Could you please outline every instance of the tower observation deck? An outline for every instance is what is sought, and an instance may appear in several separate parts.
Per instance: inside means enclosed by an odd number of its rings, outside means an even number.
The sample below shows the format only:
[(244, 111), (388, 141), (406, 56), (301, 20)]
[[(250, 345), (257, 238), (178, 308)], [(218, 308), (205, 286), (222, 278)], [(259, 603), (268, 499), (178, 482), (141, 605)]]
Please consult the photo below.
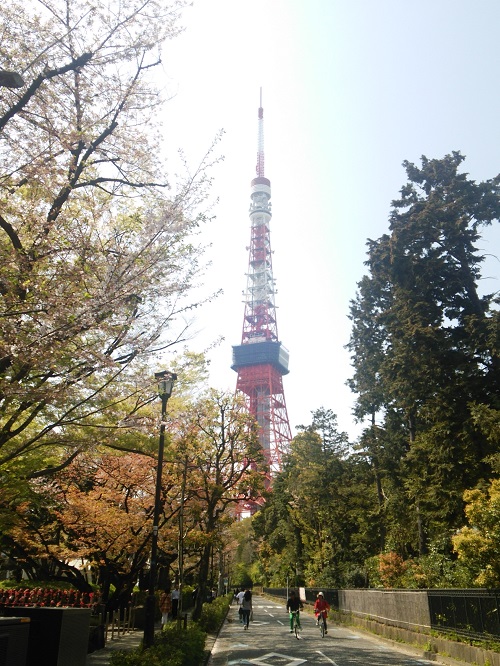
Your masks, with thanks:
[(291, 441), (291, 433), (284, 395), (282, 377), (288, 373), (289, 352), (279, 340), (276, 317), (275, 294), (275, 281), (273, 277), (270, 235), (271, 207), (271, 184), (264, 174), (263, 110), (262, 97), (258, 113), (258, 144), (256, 176), (251, 182), (251, 200), (249, 213), (251, 230), (246, 290), (244, 294), (244, 314), (241, 344), (233, 347), (232, 369), (238, 373), (236, 390), (245, 396), (248, 410), (255, 418), (259, 426), (259, 438), (270, 467), (271, 475), (281, 470), (282, 455)]

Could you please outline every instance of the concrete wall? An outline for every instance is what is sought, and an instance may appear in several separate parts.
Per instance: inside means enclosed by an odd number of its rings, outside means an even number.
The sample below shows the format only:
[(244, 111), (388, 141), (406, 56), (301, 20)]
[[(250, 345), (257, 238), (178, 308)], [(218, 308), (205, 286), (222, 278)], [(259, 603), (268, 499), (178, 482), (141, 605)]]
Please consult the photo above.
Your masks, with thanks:
[(358, 617), (376, 620), (382, 623), (416, 631), (430, 631), (430, 615), (426, 590), (387, 590), (363, 589), (361, 590), (339, 590), (339, 610), (350, 613)]

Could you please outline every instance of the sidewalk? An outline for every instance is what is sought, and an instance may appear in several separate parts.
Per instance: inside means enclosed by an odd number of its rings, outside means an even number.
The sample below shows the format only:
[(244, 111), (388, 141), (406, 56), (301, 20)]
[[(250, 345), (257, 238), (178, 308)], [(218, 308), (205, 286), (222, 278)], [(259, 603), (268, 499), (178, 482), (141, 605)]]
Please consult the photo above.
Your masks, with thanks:
[[(116, 651), (132, 651), (140, 646), (144, 636), (144, 629), (134, 629), (128, 633), (119, 635), (112, 639), (108, 638), (105, 647), (88, 654), (86, 660), (86, 666), (109, 666), (111, 654)], [(206, 642), (205, 649), (211, 651), (216, 639), (215, 635), (208, 635)], [(160, 631), (160, 625), (155, 625), (155, 632)]]
[[(144, 629), (135, 629), (130, 632), (108, 640), (105, 647), (87, 655), (86, 666), (108, 666), (110, 662), (110, 658), (112, 653), (119, 650), (126, 651), (130, 651), (139, 647), (143, 639), (144, 633)], [(211, 653), (217, 638), (217, 634), (208, 634), (206, 639), (205, 650), (207, 653)], [(154, 631), (159, 631), (161, 626), (157, 625)], [(210, 655), (211, 654), (207, 654), (207, 662)]]
[(107, 666), (110, 662), (110, 657), (113, 652), (118, 650), (129, 651), (138, 648), (144, 636), (144, 630), (139, 629), (135, 629), (130, 632), (108, 640), (105, 647), (99, 650), (93, 652), (87, 655), (86, 666)]

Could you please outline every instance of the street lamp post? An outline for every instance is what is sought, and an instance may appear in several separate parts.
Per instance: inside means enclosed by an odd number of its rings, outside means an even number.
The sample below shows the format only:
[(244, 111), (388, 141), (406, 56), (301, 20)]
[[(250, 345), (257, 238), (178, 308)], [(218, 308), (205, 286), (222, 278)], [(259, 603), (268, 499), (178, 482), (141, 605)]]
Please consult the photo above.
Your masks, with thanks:
[(184, 462), (181, 491), (181, 497), (179, 517), (179, 528), (178, 551), (179, 590), (179, 600), (177, 620), (178, 627), (180, 628), (182, 619), (183, 605), (184, 566), (184, 502), (187, 480), (188, 458), (186, 454)]
[(148, 594), (146, 598), (145, 611), (144, 648), (152, 647), (154, 640), (155, 602), (155, 593), (157, 570), (158, 528), (161, 505), (161, 489), (166, 417), (167, 403), (172, 391), (174, 382), (177, 378), (177, 375), (168, 371), (163, 371), (155, 374), (155, 377), (158, 381), (158, 393), (162, 401), (162, 410), (160, 430), (158, 458), (157, 467), (152, 535), (151, 540), (151, 551), (150, 570)]

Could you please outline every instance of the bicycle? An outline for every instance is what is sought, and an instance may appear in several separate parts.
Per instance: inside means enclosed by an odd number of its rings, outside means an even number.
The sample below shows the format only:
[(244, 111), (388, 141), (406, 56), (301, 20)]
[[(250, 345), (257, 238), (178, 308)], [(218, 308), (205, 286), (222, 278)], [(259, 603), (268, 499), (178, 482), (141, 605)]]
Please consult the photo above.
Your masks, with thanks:
[(299, 620), (298, 611), (290, 611), (290, 612), (292, 616), (292, 630), (295, 635), (296, 639), (300, 639), (300, 632), (301, 628), (299, 622)]
[(326, 610), (325, 612), (324, 610), (319, 612), (317, 619), (317, 623), (319, 627), (322, 639), (325, 635), (326, 631)]

